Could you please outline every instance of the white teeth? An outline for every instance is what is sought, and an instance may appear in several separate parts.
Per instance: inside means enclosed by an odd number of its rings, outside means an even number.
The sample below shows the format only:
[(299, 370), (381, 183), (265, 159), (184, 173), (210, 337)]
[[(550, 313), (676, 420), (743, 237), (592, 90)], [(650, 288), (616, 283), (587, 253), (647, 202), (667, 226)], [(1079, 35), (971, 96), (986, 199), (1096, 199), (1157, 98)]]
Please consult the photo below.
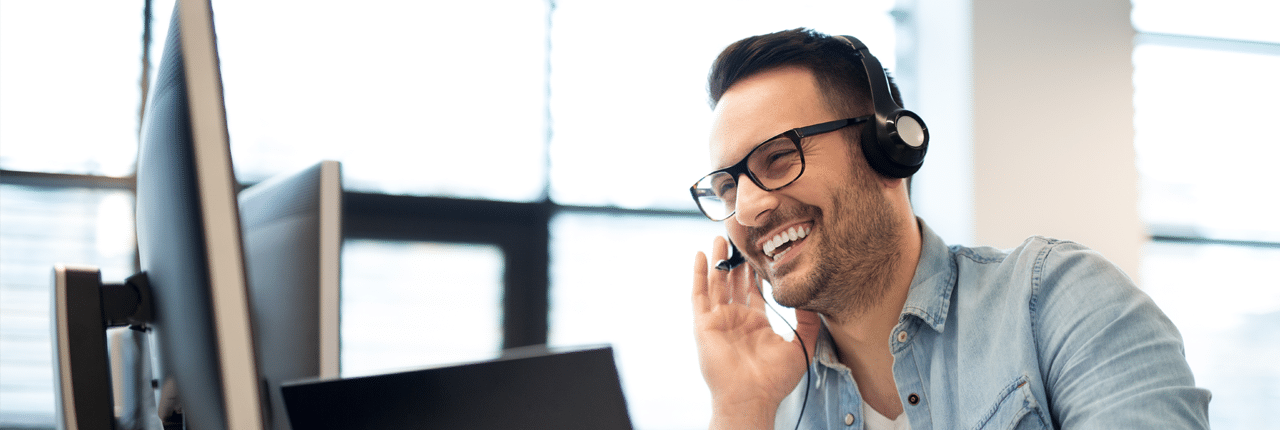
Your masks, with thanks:
[(763, 251), (765, 255), (774, 259), (778, 259), (784, 252), (774, 255), (774, 251), (779, 247), (786, 243), (804, 238), (809, 234), (809, 227), (793, 227), (776, 235), (771, 239), (765, 242), (763, 246)]

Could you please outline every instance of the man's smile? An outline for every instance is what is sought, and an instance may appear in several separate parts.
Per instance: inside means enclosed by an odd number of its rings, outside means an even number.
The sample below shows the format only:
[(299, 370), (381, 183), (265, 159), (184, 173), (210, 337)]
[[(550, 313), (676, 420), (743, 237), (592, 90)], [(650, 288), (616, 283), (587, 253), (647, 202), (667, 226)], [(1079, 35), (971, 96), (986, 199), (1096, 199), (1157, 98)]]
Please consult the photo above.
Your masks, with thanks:
[(777, 261), (793, 246), (803, 241), (809, 234), (812, 228), (811, 224), (808, 223), (790, 227), (775, 234), (768, 240), (763, 243), (762, 250), (765, 256)]

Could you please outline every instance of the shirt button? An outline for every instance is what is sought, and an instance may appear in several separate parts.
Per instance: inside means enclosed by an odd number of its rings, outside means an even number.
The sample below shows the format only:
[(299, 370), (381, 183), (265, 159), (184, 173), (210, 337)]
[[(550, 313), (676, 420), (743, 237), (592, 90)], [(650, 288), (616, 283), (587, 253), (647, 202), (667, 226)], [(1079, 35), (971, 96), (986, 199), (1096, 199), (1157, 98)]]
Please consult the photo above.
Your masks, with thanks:
[(904, 331), (900, 331), (897, 336), (897, 339), (899, 343), (904, 343), (907, 341), (908, 337), (907, 333)]
[(908, 400), (909, 404), (913, 406), (918, 404), (920, 400), (919, 396), (917, 394), (913, 393), (908, 396)]
[(850, 413), (846, 414), (846, 415), (844, 420), (846, 425), (850, 425), (850, 426), (854, 423), (854, 419), (855, 419), (854, 415)]

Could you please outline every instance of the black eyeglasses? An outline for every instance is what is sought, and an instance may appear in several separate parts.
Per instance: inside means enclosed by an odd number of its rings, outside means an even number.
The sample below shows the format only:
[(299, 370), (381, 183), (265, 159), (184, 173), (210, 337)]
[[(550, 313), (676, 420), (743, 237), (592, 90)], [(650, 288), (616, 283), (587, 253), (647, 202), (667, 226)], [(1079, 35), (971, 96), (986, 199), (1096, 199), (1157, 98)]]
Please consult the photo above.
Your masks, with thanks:
[(737, 178), (745, 173), (755, 185), (766, 191), (773, 191), (791, 184), (803, 174), (805, 163), (801, 142), (803, 138), (830, 132), (849, 126), (868, 121), (871, 115), (832, 121), (786, 131), (756, 146), (750, 153), (735, 165), (712, 172), (698, 180), (689, 190), (703, 214), (714, 221), (723, 221), (736, 213)]

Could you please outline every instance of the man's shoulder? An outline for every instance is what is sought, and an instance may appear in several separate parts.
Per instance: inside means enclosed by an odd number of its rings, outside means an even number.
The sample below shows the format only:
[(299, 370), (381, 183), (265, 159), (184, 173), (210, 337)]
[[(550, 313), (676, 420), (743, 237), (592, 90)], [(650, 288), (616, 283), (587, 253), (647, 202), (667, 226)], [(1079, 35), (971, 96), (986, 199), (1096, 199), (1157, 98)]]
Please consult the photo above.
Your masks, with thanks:
[(973, 263), (980, 264), (1032, 263), (1036, 259), (1042, 259), (1054, 251), (1072, 252), (1079, 251), (1093, 252), (1090, 248), (1076, 242), (1044, 236), (1031, 236), (1014, 248), (998, 248), (990, 246), (979, 246), (949, 245), (949, 250), (955, 256)]
[(1116, 266), (1095, 250), (1076, 242), (1043, 236), (1031, 236), (1015, 247), (1003, 249), (987, 246), (974, 246), (952, 245), (948, 247), (954, 259), (960, 264), (971, 265), (988, 269), (998, 269), (1013, 270), (1018, 269), (1042, 271), (1053, 267), (1066, 266), (1103, 266), (1112, 268)]
[(1137, 290), (1132, 280), (1117, 266), (1095, 250), (1076, 242), (1041, 236), (1031, 236), (1015, 248), (1001, 249), (983, 246), (971, 247), (954, 245), (949, 247), (958, 271), (958, 287), (971, 293), (1027, 296), (1029, 300), (1064, 288), (1075, 291), (1074, 295), (1092, 295), (1100, 290), (1122, 291)]

